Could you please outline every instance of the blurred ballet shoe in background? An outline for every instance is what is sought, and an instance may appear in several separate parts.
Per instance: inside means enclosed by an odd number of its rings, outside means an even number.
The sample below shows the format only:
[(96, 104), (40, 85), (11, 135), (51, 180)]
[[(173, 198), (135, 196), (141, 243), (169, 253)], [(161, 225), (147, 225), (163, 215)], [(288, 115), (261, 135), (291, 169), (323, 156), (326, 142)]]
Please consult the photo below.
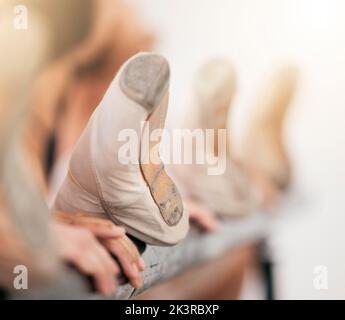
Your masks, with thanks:
[(284, 126), (287, 113), (292, 102), (297, 88), (298, 70), (295, 66), (286, 66), (277, 71), (263, 89), (252, 110), (248, 124), (248, 128), (241, 146), (241, 160), (250, 167), (260, 171), (267, 176), (278, 189), (283, 190), (289, 186), (291, 178), (291, 168), (288, 153), (284, 141)]

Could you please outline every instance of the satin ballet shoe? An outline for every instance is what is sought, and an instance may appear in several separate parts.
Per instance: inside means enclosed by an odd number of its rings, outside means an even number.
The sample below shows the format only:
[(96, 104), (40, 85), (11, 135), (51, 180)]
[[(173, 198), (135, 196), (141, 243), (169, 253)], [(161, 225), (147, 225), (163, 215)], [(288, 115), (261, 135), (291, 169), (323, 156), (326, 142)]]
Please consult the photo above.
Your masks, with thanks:
[(197, 107), (200, 118), (200, 124), (203, 128), (212, 129), (226, 129), (227, 127), (231, 103), (235, 94), (236, 88), (236, 74), (233, 65), (226, 59), (212, 59), (202, 65), (196, 75), (194, 83), (194, 100)]
[[(123, 65), (107, 91), (103, 99), (92, 115), (72, 154), (68, 173), (55, 201), (55, 209), (69, 213), (84, 212), (97, 216), (108, 217), (116, 224), (124, 226), (129, 234), (147, 243), (155, 245), (173, 245), (183, 239), (188, 231), (188, 215), (176, 186), (166, 173), (158, 154), (159, 139), (154, 142), (149, 142), (145, 147), (144, 138), (145, 132), (149, 134), (156, 129), (163, 129), (167, 110), (170, 72), (168, 62), (161, 56), (150, 53), (140, 53), (131, 58)], [(135, 155), (129, 159), (123, 151), (125, 145), (123, 137), (134, 136), (132, 147)]]
[[(204, 129), (211, 129), (215, 130), (213, 148), (211, 147), (205, 150), (205, 156), (210, 159), (215, 156), (224, 157), (218, 161), (223, 161), (224, 171), (212, 176), (208, 173), (209, 165), (205, 164), (197, 164), (174, 166), (172, 169), (181, 182), (187, 196), (205, 205), (216, 214), (225, 218), (243, 216), (253, 213), (256, 205), (256, 196), (250, 186), (248, 179), (236, 162), (233, 159), (229, 141), (229, 130), (228, 119), (231, 108), (231, 103), (235, 94), (236, 88), (236, 76), (235, 71), (231, 63), (225, 59), (212, 59), (202, 65), (196, 74), (194, 86), (194, 95), (193, 100), (199, 116), (199, 122), (195, 125)], [(227, 131), (222, 144), (218, 146), (218, 138), (217, 129), (226, 129)], [(221, 151), (220, 148), (225, 149)]]
[(218, 175), (208, 175), (206, 165), (199, 165), (195, 164), (178, 166), (173, 169), (174, 177), (181, 183), (181, 190), (184, 190), (183, 195), (194, 200), (204, 205), (216, 215), (226, 219), (247, 216), (255, 213), (259, 199), (255, 191), (251, 187), (249, 179), (237, 165), (231, 161), (228, 160), (224, 174)]
[(294, 96), (297, 87), (298, 71), (296, 67), (288, 66), (278, 71), (267, 84), (253, 109), (252, 113), (241, 149), (241, 159), (251, 167), (261, 171), (264, 175), (268, 177), (278, 189), (283, 190), (289, 186), (291, 178), (291, 172), (290, 161), (284, 141), (283, 132), (286, 115)]

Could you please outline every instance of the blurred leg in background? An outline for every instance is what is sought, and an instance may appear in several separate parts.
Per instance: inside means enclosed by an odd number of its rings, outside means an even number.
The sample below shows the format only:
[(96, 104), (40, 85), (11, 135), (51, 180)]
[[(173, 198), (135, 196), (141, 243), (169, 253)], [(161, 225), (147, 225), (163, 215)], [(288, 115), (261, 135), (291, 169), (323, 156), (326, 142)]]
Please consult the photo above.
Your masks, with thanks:
[[(6, 1), (1, 4), (1, 12), (3, 16), (1, 20), (1, 81), (0, 85), (1, 89), (1, 182), (2, 186), (1, 235), (3, 244), (1, 246), (1, 283), (6, 286), (8, 290), (14, 289), (11, 277), (15, 266), (21, 264), (28, 266), (32, 272), (34, 285), (36, 280), (44, 278), (56, 268), (56, 257), (50, 239), (48, 224), (48, 210), (34, 183), (31, 179), (21, 158), (21, 150), (19, 146), (20, 132), (27, 110), (27, 101), (32, 82), (41, 64), (49, 58), (49, 44), (46, 32), (47, 26), (42, 14), (34, 10), (31, 13), (31, 27), (27, 30), (15, 29), (13, 11), (16, 4), (12, 1)], [(32, 52), (33, 45), (38, 49)], [(47, 261), (51, 262), (50, 268)], [(36, 265), (42, 265), (42, 269)]]
[[(33, 1), (24, 1), (21, 7), (28, 15), (22, 19), (30, 19), (30, 24), (25, 30), (21, 30), (13, 21), (12, 13), (15, 8), (15, 2), (8, 1), (1, 12), (9, 15), (8, 19), (0, 20), (5, 24), (1, 31), (6, 34), (1, 38), (1, 68), (2, 72), (1, 85), (2, 99), (1, 110), (3, 122), (1, 128), (1, 175), (4, 195), (2, 199), (1, 224), (1, 283), (9, 291), (15, 292), (12, 281), (14, 267), (22, 264), (27, 267), (30, 275), (30, 289), (34, 289), (39, 283), (42, 287), (42, 280), (56, 275), (58, 255), (67, 259), (67, 255), (61, 255), (61, 246), (55, 247), (52, 242), (56, 235), (66, 234), (65, 230), (53, 228), (50, 221), (50, 214), (43, 195), (39, 190), (44, 189), (39, 170), (33, 170), (34, 174), (30, 176), (27, 164), (21, 161), (25, 156), (21, 147), (21, 129), (27, 114), (31, 114), (28, 107), (29, 94), (38, 71), (43, 66), (51, 59), (55, 59), (70, 49), (76, 43), (81, 41), (87, 32), (90, 21), (91, 1), (74, 1), (72, 5), (67, 1), (45, 2)], [(59, 34), (64, 27), (70, 29), (63, 38), (59, 38)], [(81, 26), (74, 23), (76, 14), (79, 18)], [(79, 241), (77, 234), (74, 240)], [(35, 46), (35, 54), (31, 51)], [(68, 245), (74, 244), (69, 241)]]

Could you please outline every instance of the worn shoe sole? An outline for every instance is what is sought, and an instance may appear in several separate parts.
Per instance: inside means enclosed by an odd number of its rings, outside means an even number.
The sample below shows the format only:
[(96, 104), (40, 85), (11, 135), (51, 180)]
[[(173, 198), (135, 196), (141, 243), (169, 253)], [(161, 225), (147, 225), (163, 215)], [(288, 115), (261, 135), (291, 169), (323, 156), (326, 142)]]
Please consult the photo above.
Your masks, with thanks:
[[(120, 87), (126, 96), (140, 105), (147, 110), (149, 114), (143, 128), (142, 133), (150, 134), (155, 130), (164, 128), (168, 104), (170, 71), (168, 62), (161, 56), (153, 54), (144, 54), (136, 57), (127, 65), (120, 79)], [(164, 165), (159, 156), (159, 145), (161, 141), (161, 137), (155, 141), (150, 141), (148, 147), (144, 147), (141, 142), (139, 163), (143, 177), (149, 187), (152, 196), (159, 209), (164, 221), (170, 226), (176, 226), (182, 218), (184, 209), (182, 199), (176, 186), (164, 169)], [(156, 161), (151, 161), (153, 157)]]

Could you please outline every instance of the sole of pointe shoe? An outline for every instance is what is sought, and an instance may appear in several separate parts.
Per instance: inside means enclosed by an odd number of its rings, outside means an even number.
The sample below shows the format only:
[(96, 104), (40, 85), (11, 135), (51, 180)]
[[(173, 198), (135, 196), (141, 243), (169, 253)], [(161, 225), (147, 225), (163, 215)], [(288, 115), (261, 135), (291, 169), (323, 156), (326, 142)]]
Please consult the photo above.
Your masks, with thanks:
[(128, 97), (136, 102), (146, 109), (151, 114), (159, 105), (164, 95), (168, 91), (170, 76), (170, 70), (168, 62), (160, 55), (146, 53), (148, 54), (142, 54), (137, 56), (126, 66), (120, 79), (120, 86), (122, 90)]
[[(165, 119), (168, 105), (168, 97), (170, 74), (170, 70), (169, 65), (166, 59), (156, 54), (147, 53), (136, 56), (125, 68), (120, 79), (120, 87), (127, 97), (140, 105), (147, 110), (148, 114), (147, 120), (144, 125), (143, 130), (148, 130), (149, 135), (153, 130), (164, 128)], [(149, 187), (152, 197), (157, 205), (164, 220), (170, 226), (176, 226), (182, 219), (184, 209), (182, 199), (176, 186), (164, 169), (164, 164), (160, 159), (158, 154), (153, 154), (158, 152), (157, 144), (161, 143), (160, 140), (153, 143), (149, 142), (149, 148), (143, 148), (141, 145), (140, 164), (141, 172), (145, 181)], [(158, 161), (149, 161), (153, 155)], [(148, 161), (143, 161), (143, 159), (148, 159)]]

